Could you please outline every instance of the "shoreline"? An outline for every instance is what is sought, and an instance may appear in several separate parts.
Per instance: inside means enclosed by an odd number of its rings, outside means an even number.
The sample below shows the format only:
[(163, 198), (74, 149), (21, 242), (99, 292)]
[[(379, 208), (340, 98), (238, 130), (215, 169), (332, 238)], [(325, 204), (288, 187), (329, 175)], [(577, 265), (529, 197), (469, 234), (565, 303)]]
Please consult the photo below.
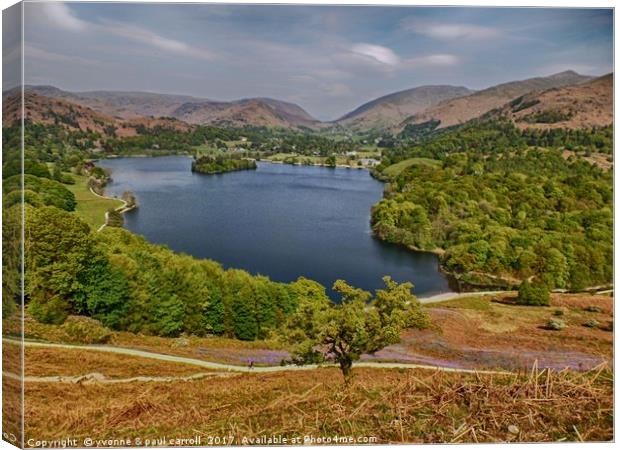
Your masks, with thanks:
[(332, 166), (320, 163), (305, 164), (301, 163), (289, 163), (282, 161), (273, 160), (265, 159), (257, 159), (256, 162), (262, 162), (274, 164), (279, 164), (284, 165), (306, 167), (316, 167), (335, 168), (339, 168), (357, 170), (369, 170), (372, 169), (368, 166), (354, 166), (338, 164), (334, 166)]
[[(96, 193), (90, 186), (89, 191), (94, 195), (100, 198), (108, 200), (116, 200), (121, 202), (124, 204), (114, 209), (121, 214), (123, 214), (136, 208), (136, 205), (129, 207), (126, 201), (122, 199), (114, 197), (110, 197)], [(108, 224), (108, 212), (106, 211), (104, 215), (104, 224), (99, 227), (96, 231), (99, 232), (105, 228)]]

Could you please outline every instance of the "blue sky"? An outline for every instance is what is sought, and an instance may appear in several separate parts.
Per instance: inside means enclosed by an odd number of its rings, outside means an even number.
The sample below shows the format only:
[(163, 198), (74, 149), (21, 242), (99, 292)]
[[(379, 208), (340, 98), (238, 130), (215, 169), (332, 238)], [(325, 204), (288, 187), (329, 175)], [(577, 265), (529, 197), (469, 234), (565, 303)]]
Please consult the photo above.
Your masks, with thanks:
[(586, 74), (599, 75), (612, 71), (613, 16), (611, 9), (518, 9), (512, 8), (364, 7), (77, 3), (26, 3), (25, 78), (27, 84), (48, 84), (69, 90), (137, 90), (194, 95), (219, 100), (228, 100), (251, 97), (272, 97), (297, 103), (316, 117), (324, 120), (337, 118), (368, 100), (395, 91), (428, 84), (449, 84), (478, 89), (502, 82), (550, 74), (569, 69)]

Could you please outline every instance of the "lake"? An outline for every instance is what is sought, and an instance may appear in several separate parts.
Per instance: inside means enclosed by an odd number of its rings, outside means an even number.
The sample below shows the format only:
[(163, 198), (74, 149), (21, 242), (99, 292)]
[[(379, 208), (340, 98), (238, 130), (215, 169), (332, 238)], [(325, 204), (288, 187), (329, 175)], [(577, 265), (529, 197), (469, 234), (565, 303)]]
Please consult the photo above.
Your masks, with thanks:
[(195, 174), (191, 172), (191, 158), (172, 156), (152, 158), (124, 158), (104, 160), (98, 164), (112, 171), (112, 181), (106, 188), (107, 195), (120, 196), (124, 190), (132, 190), (136, 195), (140, 207), (125, 214), (125, 227), (155, 243), (164, 244), (176, 251), (217, 261), (227, 268), (239, 268), (283, 282), (293, 281), (301, 276), (316, 280), (329, 288), (337, 278), (343, 279), (355, 286), (372, 291), (383, 286), (382, 277), (387, 274), (399, 282), (412, 281), (415, 295), (424, 296), (450, 291), (446, 278), (438, 270), (438, 260), (434, 254), (410, 251), (398, 246), (384, 243), (373, 237), (370, 226), (370, 212), (372, 205), (381, 199), (384, 185), (370, 176), (367, 170), (259, 163), (256, 171), (244, 171), (215, 175)]

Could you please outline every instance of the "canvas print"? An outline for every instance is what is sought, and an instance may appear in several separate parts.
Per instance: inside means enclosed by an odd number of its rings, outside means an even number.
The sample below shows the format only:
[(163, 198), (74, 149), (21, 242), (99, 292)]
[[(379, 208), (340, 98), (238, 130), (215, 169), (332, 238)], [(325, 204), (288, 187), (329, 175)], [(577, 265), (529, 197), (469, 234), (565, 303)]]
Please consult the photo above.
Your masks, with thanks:
[(2, 181), (2, 438), (23, 448), (155, 447), (613, 441), (613, 8), (540, 8), (66, 2), (24, 2), (3, 10)]

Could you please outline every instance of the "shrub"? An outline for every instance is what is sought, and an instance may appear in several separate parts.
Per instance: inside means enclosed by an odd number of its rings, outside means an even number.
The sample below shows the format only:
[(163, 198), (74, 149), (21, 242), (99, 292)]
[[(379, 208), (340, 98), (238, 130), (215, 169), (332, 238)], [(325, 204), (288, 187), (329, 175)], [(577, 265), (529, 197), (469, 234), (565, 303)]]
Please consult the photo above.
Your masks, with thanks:
[(563, 329), (566, 328), (566, 323), (563, 321), (559, 319), (552, 319), (554, 318), (550, 319), (549, 320), (546, 325), (546, 328), (550, 330), (558, 331)]
[(600, 324), (599, 323), (598, 321), (593, 319), (590, 319), (584, 323), (583, 326), (590, 328), (598, 328)]
[(69, 316), (60, 328), (66, 333), (68, 342), (71, 342), (87, 344), (102, 344), (108, 342), (112, 334), (110, 330), (102, 325), (99, 321), (87, 317), (79, 316)]
[(114, 208), (110, 208), (107, 212), (107, 226), (114, 227), (122, 227), (124, 223), (124, 219), (122, 214), (117, 210)]
[(34, 300), (29, 303), (28, 310), (31, 315), (40, 322), (47, 324), (54, 324), (58, 325), (63, 323), (67, 317), (72, 306), (68, 302), (57, 296), (55, 296), (46, 301)]
[(522, 305), (539, 306), (548, 306), (550, 303), (550, 298), (549, 291), (546, 285), (539, 283), (531, 283), (527, 280), (522, 282), (519, 288), (519, 292), (517, 298), (517, 303)]

